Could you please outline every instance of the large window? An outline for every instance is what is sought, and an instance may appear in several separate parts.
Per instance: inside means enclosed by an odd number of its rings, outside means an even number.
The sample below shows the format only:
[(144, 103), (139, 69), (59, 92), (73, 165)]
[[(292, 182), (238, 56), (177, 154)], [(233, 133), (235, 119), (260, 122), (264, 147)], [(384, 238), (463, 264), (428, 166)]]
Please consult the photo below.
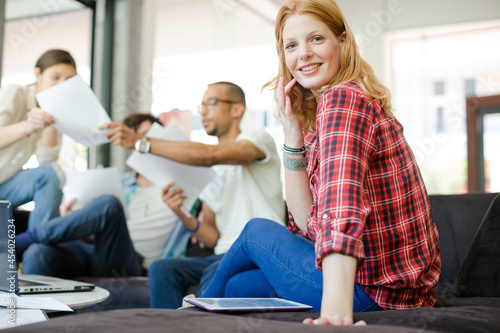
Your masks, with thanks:
[[(429, 192), (434, 193), (458, 193), (467, 191), (467, 172), (466, 97), (496, 95), (500, 93), (500, 64), (498, 56), (500, 52), (500, 21), (492, 21), (431, 28), (391, 33), (387, 36), (389, 61), (391, 68), (390, 87), (393, 94), (393, 105), (395, 114), (405, 128), (405, 134), (416, 156)], [(500, 142), (500, 129), (497, 119), (485, 118), (486, 132), (485, 161), (490, 191), (500, 191), (497, 180), (500, 176), (498, 165), (499, 150), (495, 142)]]

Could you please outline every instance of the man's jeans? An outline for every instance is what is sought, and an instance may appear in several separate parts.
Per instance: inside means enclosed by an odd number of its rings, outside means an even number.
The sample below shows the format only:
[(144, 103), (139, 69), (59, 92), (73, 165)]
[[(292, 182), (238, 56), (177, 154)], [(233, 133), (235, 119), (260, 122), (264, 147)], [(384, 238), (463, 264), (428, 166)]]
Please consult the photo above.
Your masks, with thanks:
[[(201, 297), (278, 297), (314, 306), (312, 311), (319, 312), (321, 308), (321, 302), (323, 286), (322, 272), (315, 267), (315, 250), (312, 242), (302, 237), (292, 234), (284, 227), (272, 221), (264, 219), (253, 219), (247, 225), (239, 237), (228, 251), (222, 260), (210, 284)], [(379, 305), (368, 296), (359, 285), (355, 283), (353, 308), (354, 312), (382, 310)]]
[(60, 180), (58, 175), (54, 168), (52, 163), (43, 163), (37, 168), (20, 171), (0, 185), (0, 199), (10, 201), (14, 208), (31, 201), (35, 202), (34, 210), (30, 213), (28, 223), (28, 229), (33, 229), (37, 224), (51, 219), (57, 216), (62, 197), (62, 192), (60, 189)]
[(156, 261), (150, 266), (148, 273), (151, 302), (151, 308), (167, 308), (174, 309), (181, 306), (183, 297), (186, 289), (192, 286), (199, 285), (198, 293), (203, 292), (210, 282), (223, 255), (214, 255), (205, 257), (169, 258)]
[[(38, 274), (54, 276), (65, 278), (81, 275), (104, 276), (136, 276), (141, 274), (141, 258), (135, 251), (127, 228), (125, 216), (122, 205), (118, 199), (110, 195), (103, 195), (87, 204), (83, 208), (63, 217), (58, 217), (46, 222), (36, 225), (36, 232), (40, 243), (31, 244), (24, 254), (23, 259), (23, 272), (27, 274)], [(95, 235), (95, 241), (91, 245), (79, 240), (91, 235)]]

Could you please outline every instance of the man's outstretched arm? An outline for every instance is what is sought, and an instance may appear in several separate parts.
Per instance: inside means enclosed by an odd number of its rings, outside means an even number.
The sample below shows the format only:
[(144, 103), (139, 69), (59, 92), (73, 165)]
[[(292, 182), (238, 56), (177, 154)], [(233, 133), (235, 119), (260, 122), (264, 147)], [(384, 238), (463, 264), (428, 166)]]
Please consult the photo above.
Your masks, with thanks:
[[(209, 145), (195, 142), (185, 141), (169, 141), (150, 138), (150, 153), (167, 158), (180, 163), (197, 166), (210, 166), (218, 164), (247, 164), (265, 158), (265, 154), (252, 143), (248, 141), (243, 140), (215, 145)], [(121, 123), (109, 123), (101, 127), (101, 129), (108, 129), (107, 136), (110, 141), (113, 145), (118, 145), (128, 149), (134, 149), (136, 141), (142, 138), (128, 127)]]

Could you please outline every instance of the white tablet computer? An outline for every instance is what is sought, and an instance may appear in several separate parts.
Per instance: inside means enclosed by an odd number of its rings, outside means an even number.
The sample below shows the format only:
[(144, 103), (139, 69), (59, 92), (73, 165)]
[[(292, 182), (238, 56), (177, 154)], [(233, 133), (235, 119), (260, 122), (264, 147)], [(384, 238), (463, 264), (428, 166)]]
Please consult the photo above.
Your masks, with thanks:
[(184, 301), (211, 312), (236, 312), (269, 311), (306, 311), (312, 309), (312, 306), (307, 305), (279, 298), (184, 298)]

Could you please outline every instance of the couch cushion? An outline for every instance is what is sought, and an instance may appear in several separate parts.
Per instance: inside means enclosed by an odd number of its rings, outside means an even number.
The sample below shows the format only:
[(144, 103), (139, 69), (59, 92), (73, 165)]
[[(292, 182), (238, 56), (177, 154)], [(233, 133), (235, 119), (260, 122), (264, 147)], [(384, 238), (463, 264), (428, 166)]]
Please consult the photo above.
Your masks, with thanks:
[(429, 197), (434, 221), (438, 229), (439, 235), (439, 241), (441, 256), (441, 274), (439, 283), (449, 285), (451, 290), (455, 283), (460, 266), (464, 259), (486, 211), (497, 194), (493, 193), (481, 193), (479, 194), (437, 195), (430, 195)]
[(500, 297), (500, 195), (497, 195), (488, 209), (484, 217), (458, 273), (455, 287), (457, 295), (462, 296), (467, 296)]

